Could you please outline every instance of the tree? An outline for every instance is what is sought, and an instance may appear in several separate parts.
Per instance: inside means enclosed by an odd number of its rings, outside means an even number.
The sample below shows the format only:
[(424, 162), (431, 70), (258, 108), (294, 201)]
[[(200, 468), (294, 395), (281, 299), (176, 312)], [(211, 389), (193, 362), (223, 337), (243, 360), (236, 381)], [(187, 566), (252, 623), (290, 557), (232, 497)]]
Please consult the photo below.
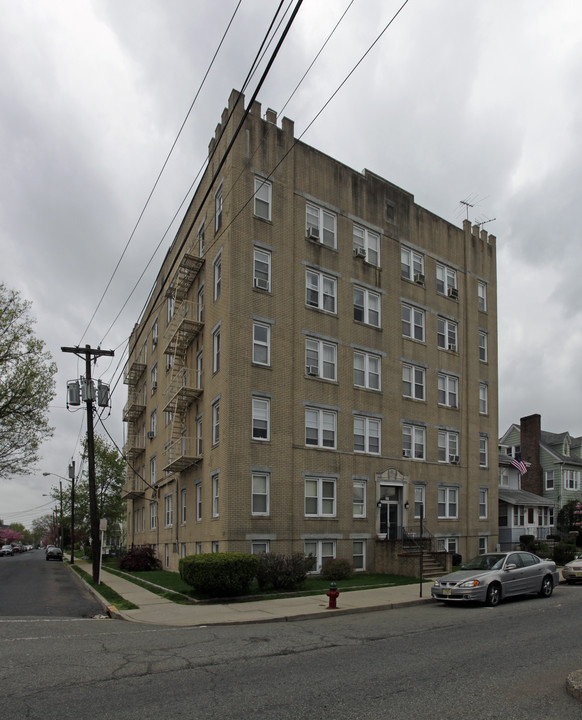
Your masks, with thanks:
[(53, 537), (54, 533), (54, 517), (52, 513), (49, 513), (32, 521), (32, 534), (33, 544), (40, 545), (43, 541), (47, 541), (53, 542), (55, 538)]
[(31, 303), (22, 300), (18, 292), (7, 288), (4, 283), (0, 283), (0, 477), (29, 473), (39, 459), (38, 451), (42, 441), (51, 436), (53, 431), (48, 422), (48, 407), (55, 395), (55, 376), (57, 369), (43, 341), (34, 335), (33, 326), (34, 321), (29, 314)]

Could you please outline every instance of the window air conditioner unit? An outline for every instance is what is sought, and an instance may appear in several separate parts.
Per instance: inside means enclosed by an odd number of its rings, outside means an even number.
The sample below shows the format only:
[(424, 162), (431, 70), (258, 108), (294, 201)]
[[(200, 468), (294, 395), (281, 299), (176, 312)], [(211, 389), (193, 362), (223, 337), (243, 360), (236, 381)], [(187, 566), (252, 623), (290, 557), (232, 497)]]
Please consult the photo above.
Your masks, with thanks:
[(411, 456), (411, 451), (409, 450), (403, 450), (402, 453), (403, 457), (408, 458), (412, 457)]
[(315, 240), (319, 241), (320, 237), (319, 228), (314, 227), (311, 227), (307, 228), (307, 233), (306, 235), (308, 239)]
[(353, 253), (354, 257), (359, 258), (366, 258), (366, 249), (362, 247), (356, 247), (358, 248), (354, 248)]
[(147, 434), (147, 438), (150, 439), (150, 440), (155, 438), (155, 432), (153, 431), (148, 431)]
[(459, 456), (455, 456), (451, 455), (450, 457), (449, 455), (449, 461), (450, 463), (455, 465), (459, 464), (459, 460), (460, 460)]
[(260, 289), (264, 290), (268, 290), (269, 286), (268, 280), (261, 278), (255, 278), (254, 281), (254, 287)]
[(448, 350), (451, 351), (456, 351), (456, 345), (452, 344), (449, 344), (448, 346)]
[(318, 366), (309, 365), (311, 366), (307, 366), (306, 370), (308, 375), (313, 376), (317, 376), (319, 375)]
[(424, 274), (418, 273), (414, 275), (414, 282), (423, 286), (425, 282), (425, 278)]
[(448, 296), (451, 298), (456, 299), (458, 298), (458, 292), (457, 288), (449, 288), (448, 292)]

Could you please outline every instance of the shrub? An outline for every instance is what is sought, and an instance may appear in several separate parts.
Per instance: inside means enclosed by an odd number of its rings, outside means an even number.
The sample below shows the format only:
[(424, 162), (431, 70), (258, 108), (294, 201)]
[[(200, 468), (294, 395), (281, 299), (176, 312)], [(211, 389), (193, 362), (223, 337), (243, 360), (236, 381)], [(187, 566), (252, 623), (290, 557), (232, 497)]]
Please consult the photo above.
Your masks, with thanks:
[(561, 542), (555, 546), (554, 551), (553, 558), (557, 565), (563, 565), (569, 562), (575, 558), (576, 554), (576, 549), (575, 545), (567, 543)]
[(244, 553), (209, 553), (211, 554), (194, 555), (181, 558), (179, 562), (179, 572), (182, 580), (198, 592), (213, 596), (230, 596), (243, 595), (247, 593), (252, 582), (256, 575), (259, 562), (257, 556)]
[(354, 571), (351, 563), (347, 559), (335, 558), (327, 561), (322, 568), (321, 576), (326, 580), (335, 581), (346, 579), (352, 576)]
[(534, 552), (535, 545), (536, 543), (536, 539), (534, 535), (520, 535), (519, 542), (520, 540), (520, 546), (522, 550), (527, 551)]
[(271, 589), (289, 591), (300, 588), (303, 584), (309, 571), (313, 569), (315, 562), (313, 556), (306, 556), (302, 553), (295, 553), (288, 555), (281, 553), (265, 553), (258, 556), (257, 581), (261, 590)]
[(134, 571), (141, 571), (158, 570), (162, 569), (162, 562), (156, 557), (154, 548), (147, 546), (130, 548), (121, 560), (119, 566), (121, 570)]

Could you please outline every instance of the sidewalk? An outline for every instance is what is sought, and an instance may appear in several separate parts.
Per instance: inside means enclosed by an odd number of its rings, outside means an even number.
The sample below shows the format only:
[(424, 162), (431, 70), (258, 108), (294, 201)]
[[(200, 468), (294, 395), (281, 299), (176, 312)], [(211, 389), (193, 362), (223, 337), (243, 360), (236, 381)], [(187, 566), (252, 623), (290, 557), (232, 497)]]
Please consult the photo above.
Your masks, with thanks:
[[(138, 609), (120, 611), (110, 605), (91, 587), (111, 617), (144, 624), (175, 626), (198, 626), (286, 621), (322, 617), (330, 617), (339, 613), (349, 613), (405, 607), (430, 600), (431, 581), (424, 581), (420, 598), (420, 583), (408, 585), (339, 593), (336, 610), (327, 610), (328, 600), (324, 593), (320, 595), (240, 602), (184, 605), (173, 603), (115, 574), (102, 570), (101, 581), (127, 600), (136, 605)], [(90, 574), (92, 570), (88, 563), (76, 561), (77, 565)]]

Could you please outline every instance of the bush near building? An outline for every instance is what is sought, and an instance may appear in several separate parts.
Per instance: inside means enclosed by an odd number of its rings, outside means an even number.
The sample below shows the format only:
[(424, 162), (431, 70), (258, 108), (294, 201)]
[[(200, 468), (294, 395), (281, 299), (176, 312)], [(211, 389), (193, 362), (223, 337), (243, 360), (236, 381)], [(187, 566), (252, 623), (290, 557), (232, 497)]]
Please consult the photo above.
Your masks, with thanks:
[(162, 569), (162, 562), (156, 557), (154, 548), (147, 546), (142, 546), (129, 549), (120, 562), (120, 570), (133, 571), (143, 571), (158, 570)]
[(351, 577), (354, 571), (353, 566), (347, 559), (339, 558), (329, 560), (325, 563), (322, 569), (321, 575), (325, 580), (336, 581), (343, 580)]
[(242, 595), (248, 592), (251, 584), (256, 575), (259, 561), (256, 555), (242, 553), (212, 553), (206, 554), (187, 556), (179, 560), (179, 573), (183, 581), (192, 587), (198, 592), (214, 596), (231, 596)]

